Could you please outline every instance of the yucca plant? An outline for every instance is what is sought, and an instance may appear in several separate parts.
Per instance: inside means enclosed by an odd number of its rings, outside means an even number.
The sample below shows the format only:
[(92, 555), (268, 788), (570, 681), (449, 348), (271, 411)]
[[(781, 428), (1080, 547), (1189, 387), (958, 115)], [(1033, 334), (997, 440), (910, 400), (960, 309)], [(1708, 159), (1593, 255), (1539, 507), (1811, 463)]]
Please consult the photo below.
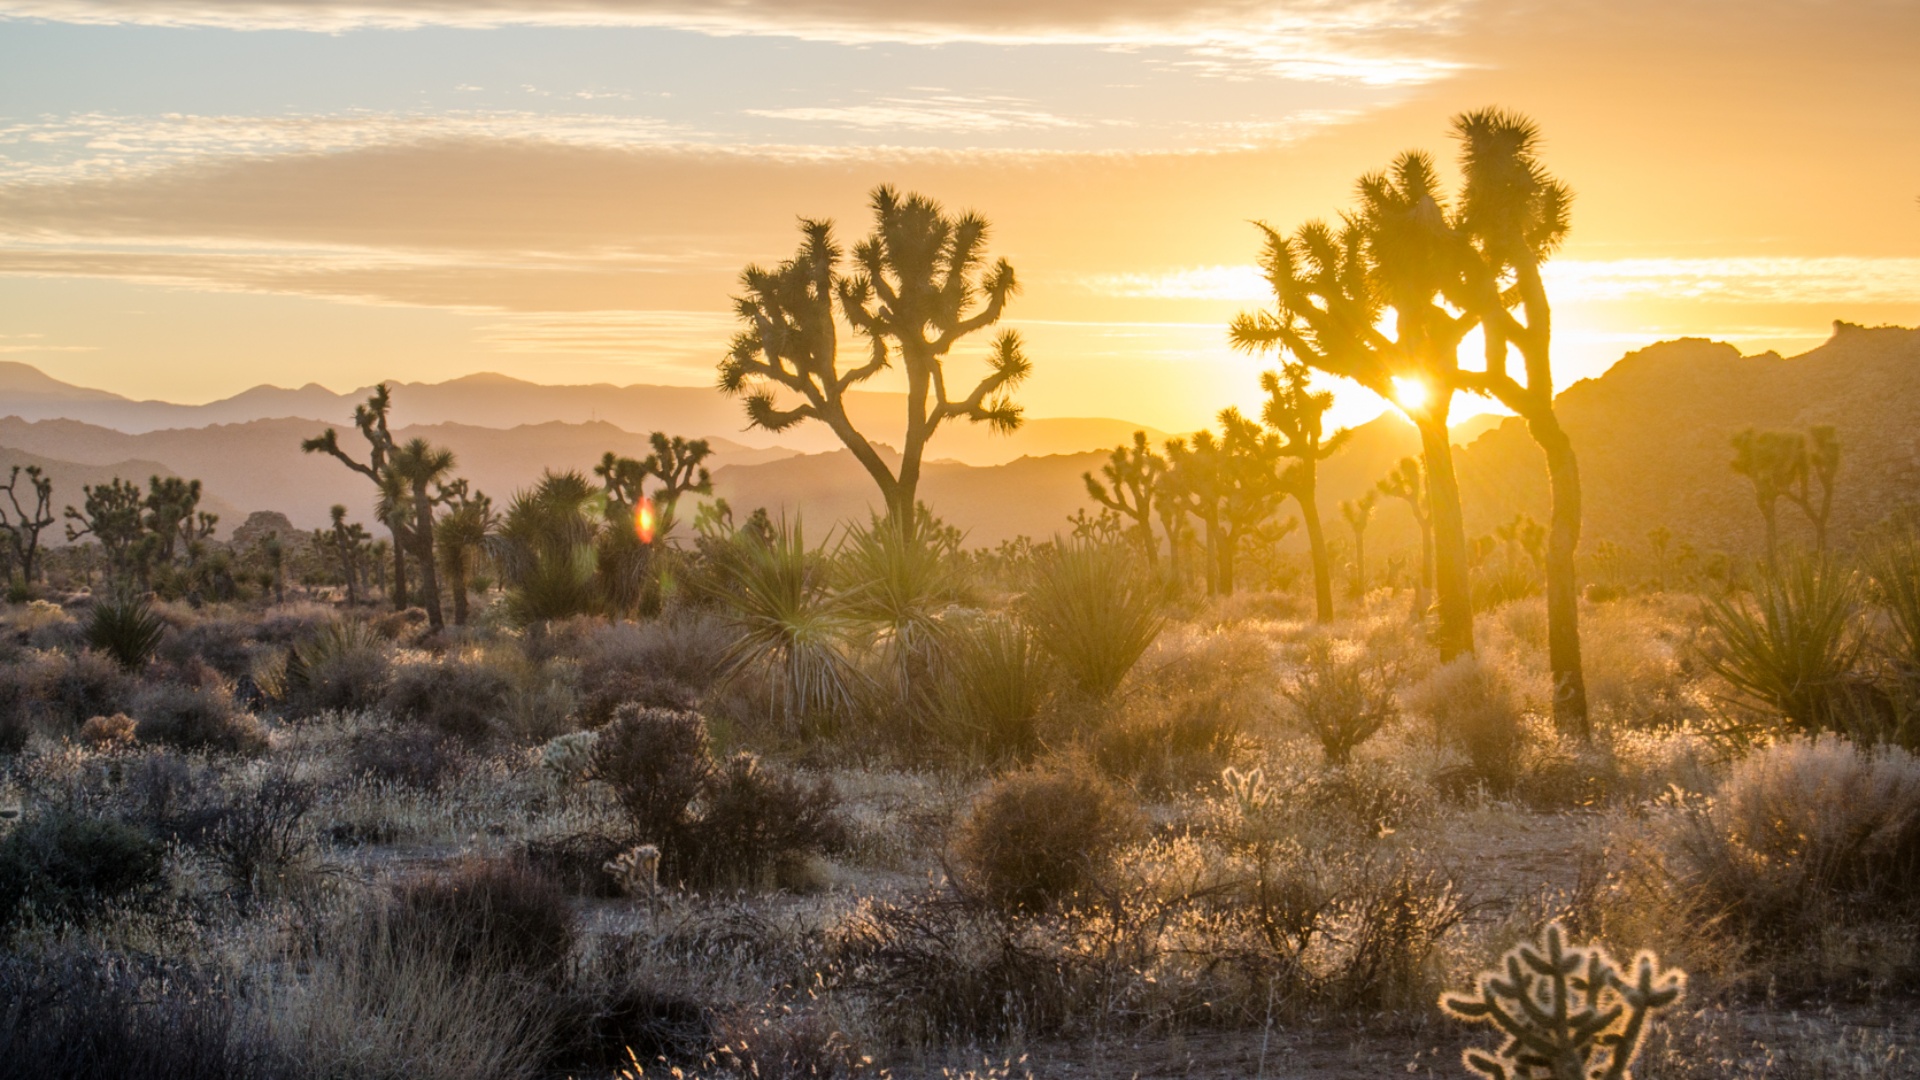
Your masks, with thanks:
[(1759, 566), (1750, 603), (1731, 597), (1710, 597), (1702, 615), (1716, 636), (1718, 648), (1709, 651), (1705, 661), (1746, 702), (1781, 714), (1795, 731), (1812, 732), (1840, 727), (1850, 679), (1865, 645), (1861, 622), (1862, 585), (1858, 576), (1826, 555), (1800, 555), (1783, 558), (1778, 568)]
[(1033, 634), (1017, 620), (994, 615), (952, 635), (934, 714), (939, 731), (949, 742), (962, 745), (988, 760), (1027, 760), (1040, 748), (1036, 721), (1046, 694), (1045, 656)]
[(700, 589), (718, 603), (739, 636), (725, 656), (723, 671), (728, 679), (764, 663), (774, 679), (776, 697), (789, 724), (811, 717), (830, 717), (850, 712), (861, 677), (847, 657), (846, 642), (856, 626), (844, 603), (829, 591), (825, 561), (807, 549), (801, 525), (782, 520), (763, 531), (745, 527), (726, 540), (710, 545)]
[(1074, 541), (1056, 541), (1052, 550), (1037, 557), (1019, 610), (1043, 647), (1056, 658), (1080, 692), (1098, 701), (1109, 698), (1163, 628), (1162, 593), (1153, 576), (1116, 546)]
[(846, 615), (872, 636), (895, 680), (899, 699), (909, 703), (920, 697), (950, 635), (940, 612), (965, 597), (965, 582), (956, 557), (957, 535), (939, 528), (922, 506), (919, 526), (910, 532), (888, 519), (875, 517), (867, 527), (850, 530), (837, 551), (836, 568)]
[(596, 581), (598, 562), (594, 534), (602, 503), (601, 492), (579, 472), (548, 473), (532, 489), (516, 493), (497, 535), (488, 540), (493, 557), (507, 583), (507, 612), (517, 623), (529, 624), (600, 611), (602, 596)]
[(122, 596), (105, 599), (95, 605), (86, 630), (86, 642), (92, 648), (109, 656), (127, 670), (136, 670), (144, 666), (156, 651), (166, 630), (166, 625), (144, 598)]
[(1886, 613), (1894, 632), (1889, 650), (1897, 662), (1911, 674), (1920, 674), (1920, 530), (1909, 524), (1886, 536), (1874, 549), (1871, 565), (1873, 601)]

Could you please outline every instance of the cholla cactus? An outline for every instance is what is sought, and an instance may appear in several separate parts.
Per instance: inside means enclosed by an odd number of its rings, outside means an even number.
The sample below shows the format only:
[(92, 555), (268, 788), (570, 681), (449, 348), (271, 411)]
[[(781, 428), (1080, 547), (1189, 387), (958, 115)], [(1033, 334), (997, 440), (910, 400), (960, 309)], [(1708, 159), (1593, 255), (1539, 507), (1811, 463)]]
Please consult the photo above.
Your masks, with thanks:
[(623, 893), (631, 897), (643, 897), (652, 902), (657, 898), (659, 889), (658, 872), (661, 856), (659, 848), (652, 844), (642, 844), (630, 849), (604, 864), (603, 869), (613, 877)]
[(1508, 1037), (1498, 1051), (1465, 1050), (1462, 1061), (1471, 1071), (1490, 1080), (1631, 1080), (1631, 1067), (1654, 1012), (1677, 1002), (1684, 992), (1686, 972), (1662, 967), (1650, 951), (1637, 954), (1629, 980), (1600, 946), (1567, 946), (1559, 923), (1548, 924), (1539, 945), (1521, 942), (1503, 957), (1504, 971), (1483, 971), (1478, 978), (1478, 998), (1443, 996), (1440, 1004), (1450, 1015), (1465, 1021), (1493, 1025)]
[(580, 731), (556, 737), (542, 747), (539, 757), (539, 765), (557, 787), (565, 788), (583, 779), (590, 765), (598, 737), (597, 731)]
[(1267, 787), (1263, 769), (1257, 767), (1244, 772), (1229, 765), (1222, 773), (1222, 784), (1246, 814), (1256, 813), (1271, 804), (1274, 796), (1272, 791)]

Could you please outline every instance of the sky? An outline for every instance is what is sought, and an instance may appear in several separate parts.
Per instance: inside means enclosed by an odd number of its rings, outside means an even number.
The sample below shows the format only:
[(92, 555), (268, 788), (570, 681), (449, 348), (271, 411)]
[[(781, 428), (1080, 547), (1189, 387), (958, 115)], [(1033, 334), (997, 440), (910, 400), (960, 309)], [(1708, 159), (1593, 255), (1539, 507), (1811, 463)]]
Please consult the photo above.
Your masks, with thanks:
[[(560, 0), (540, 5), (448, 0), (0, 0), (0, 358), (131, 396), (200, 403), (264, 383), (349, 389), (382, 379), (437, 380), (490, 370), (544, 383), (709, 383), (734, 327), (728, 304), (742, 267), (790, 256), (798, 217), (833, 218), (849, 243), (866, 232), (868, 192), (886, 182), (991, 220), (990, 250), (1012, 261), (1023, 285), (1004, 322), (1024, 334), (1035, 372), (1018, 396), (1033, 416), (1116, 416), (1174, 432), (1204, 425), (1221, 406), (1255, 404), (1264, 360), (1230, 350), (1226, 321), (1270, 299), (1255, 269), (1259, 220), (1285, 229), (1350, 207), (1355, 179), (1418, 147), (1450, 162), (1449, 117), (1490, 104), (1523, 111), (1544, 129), (1546, 164), (1576, 191), (1572, 235), (1549, 269), (1559, 385), (1598, 374), (1625, 352), (1668, 338), (1699, 335), (1793, 355), (1826, 339), (1833, 320), (1920, 325), (1920, 5), (1907, 0), (1198, 0), (984, 0), (970, 5), (839, 0)], [(1342, 388), (1338, 416), (1352, 423), (1380, 409), (1378, 399)], [(978, 367), (985, 341), (955, 352), (955, 370)]]

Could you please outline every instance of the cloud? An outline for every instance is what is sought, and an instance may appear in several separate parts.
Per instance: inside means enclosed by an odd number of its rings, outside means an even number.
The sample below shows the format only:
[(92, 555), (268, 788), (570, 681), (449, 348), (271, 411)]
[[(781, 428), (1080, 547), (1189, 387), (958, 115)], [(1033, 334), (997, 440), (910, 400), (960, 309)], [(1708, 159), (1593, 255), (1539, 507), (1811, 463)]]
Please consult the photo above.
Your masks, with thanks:
[(746, 109), (745, 114), (764, 118), (829, 124), (869, 131), (900, 130), (983, 133), (1020, 129), (1054, 129), (1084, 127), (1085, 122), (1056, 115), (1014, 99), (946, 95), (920, 98), (886, 97), (864, 105)]

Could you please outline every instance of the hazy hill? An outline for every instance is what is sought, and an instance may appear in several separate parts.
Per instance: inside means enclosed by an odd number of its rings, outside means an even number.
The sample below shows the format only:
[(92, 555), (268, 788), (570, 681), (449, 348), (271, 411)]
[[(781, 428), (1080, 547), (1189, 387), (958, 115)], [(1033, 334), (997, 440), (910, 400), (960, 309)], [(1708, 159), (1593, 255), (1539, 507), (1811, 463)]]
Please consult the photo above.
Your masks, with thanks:
[[(767, 448), (782, 444), (804, 452), (829, 452), (840, 446), (825, 427), (810, 423), (779, 434), (746, 430), (740, 404), (706, 387), (643, 385), (541, 385), (489, 372), (437, 383), (392, 383), (394, 422), (412, 425), (454, 424), (503, 429), (556, 422), (576, 424), (603, 422), (631, 432), (665, 431), (690, 437), (724, 436), (736, 444)], [(203, 406), (132, 400), (106, 391), (77, 387), (51, 378), (28, 364), (0, 362), (0, 414), (31, 420), (73, 420), (133, 434), (288, 418), (345, 424), (371, 388), (336, 393), (313, 383), (295, 390), (263, 386)], [(1031, 418), (1013, 435), (996, 435), (981, 425), (945, 424), (930, 446), (930, 456), (992, 465), (1024, 456), (1075, 452), (1125, 442), (1140, 425), (1107, 418)], [(904, 406), (901, 394), (856, 392), (848, 401), (856, 426), (885, 440), (901, 427)]]

